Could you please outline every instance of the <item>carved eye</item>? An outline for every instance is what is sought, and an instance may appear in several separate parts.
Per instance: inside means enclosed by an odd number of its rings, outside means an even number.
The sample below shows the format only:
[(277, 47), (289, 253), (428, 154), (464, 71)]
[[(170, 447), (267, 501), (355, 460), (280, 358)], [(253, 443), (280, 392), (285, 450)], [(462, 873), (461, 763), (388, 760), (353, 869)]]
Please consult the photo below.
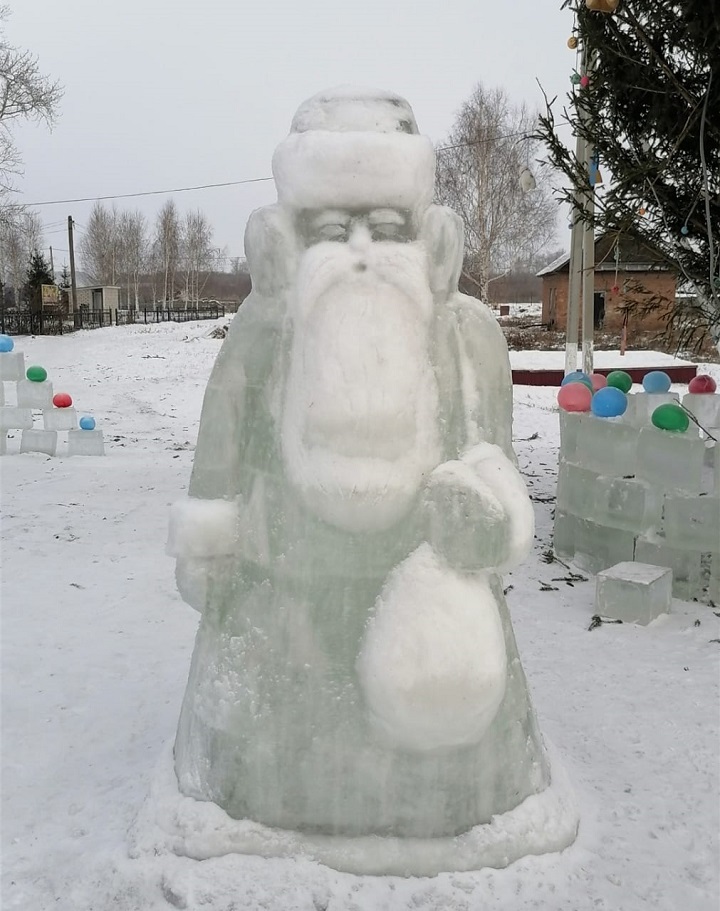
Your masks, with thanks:
[(382, 240), (385, 239), (393, 239), (399, 236), (401, 232), (402, 226), (395, 222), (380, 222), (372, 226), (372, 234), (374, 239)]
[(347, 226), (339, 223), (329, 223), (319, 227), (316, 232), (319, 238), (323, 240), (334, 241), (344, 241), (347, 237)]

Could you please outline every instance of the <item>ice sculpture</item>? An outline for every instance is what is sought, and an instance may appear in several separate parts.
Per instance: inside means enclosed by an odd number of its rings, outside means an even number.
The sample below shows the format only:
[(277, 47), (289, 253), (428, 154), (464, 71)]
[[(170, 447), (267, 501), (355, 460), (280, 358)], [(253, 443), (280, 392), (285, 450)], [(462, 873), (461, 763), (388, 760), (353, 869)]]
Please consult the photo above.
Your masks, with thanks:
[[(574, 839), (577, 822), (572, 802), (551, 778), (513, 636), (500, 573), (523, 560), (533, 540), (533, 512), (511, 448), (512, 387), (506, 346), (498, 324), (486, 306), (456, 291), (463, 251), (461, 221), (450, 209), (433, 205), (435, 154), (406, 101), (392, 93), (345, 88), (321, 93), (302, 104), (272, 161), (279, 203), (252, 213), (245, 236), (254, 290), (233, 321), (207, 387), (188, 499), (173, 508), (170, 537), (181, 595), (202, 614), (173, 754), (180, 795), (172, 819), (174, 851), (200, 858), (227, 851), (273, 854), (300, 851), (338, 868), (367, 872), (427, 873), (509, 863), (524, 853), (561, 849)], [(216, 805), (205, 830), (199, 821), (203, 801)]]

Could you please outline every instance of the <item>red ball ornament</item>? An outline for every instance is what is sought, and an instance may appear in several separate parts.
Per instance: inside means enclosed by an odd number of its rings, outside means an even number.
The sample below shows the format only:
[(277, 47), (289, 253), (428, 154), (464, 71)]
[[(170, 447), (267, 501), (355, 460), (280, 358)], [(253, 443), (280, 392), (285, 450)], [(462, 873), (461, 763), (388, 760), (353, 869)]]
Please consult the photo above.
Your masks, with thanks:
[(598, 390), (607, 386), (607, 378), (602, 374), (596, 373), (592, 373), (590, 377), (594, 391), (598, 391)]
[(52, 400), (55, 407), (60, 408), (66, 408), (72, 406), (72, 399), (69, 394), (60, 392), (54, 395)]
[(614, 294), (618, 294), (620, 291), (620, 287), (616, 285), (613, 285), (611, 289), (612, 293)]
[(580, 87), (585, 88), (589, 85), (590, 81), (590, 77), (586, 75), (582, 75), (580, 81)]
[(693, 378), (688, 385), (688, 392), (695, 394), (702, 394), (715, 393), (717, 386), (716, 382), (712, 376), (704, 374), (700, 374)]
[(570, 412), (589, 412), (593, 394), (588, 386), (583, 382), (570, 382), (565, 385), (560, 387), (557, 397), (558, 403), (561, 409)]

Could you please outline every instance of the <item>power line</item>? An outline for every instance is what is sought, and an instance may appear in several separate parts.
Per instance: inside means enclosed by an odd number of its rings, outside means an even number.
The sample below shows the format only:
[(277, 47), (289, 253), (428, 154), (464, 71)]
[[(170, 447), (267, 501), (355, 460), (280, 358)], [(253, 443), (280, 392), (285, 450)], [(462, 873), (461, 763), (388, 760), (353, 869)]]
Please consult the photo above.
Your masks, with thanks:
[(532, 138), (532, 134), (528, 134), (526, 130), (495, 136), (485, 138), (443, 147), (436, 148), (436, 152), (442, 152), (464, 147), (468, 147), (480, 144), (492, 143), (500, 140), (520, 136), (528, 139)]
[(227, 182), (177, 188), (121, 194), (54, 200), (24, 203), (27, 207), (53, 205), (93, 201), (100, 201), (156, 195), (231, 186), (268, 181), (272, 180), (272, 177), (264, 177)]
[[(42, 206), (132, 198), (207, 189), (233, 186), (271, 181), (273, 177), (264, 177), (225, 182), (160, 190), (146, 191), (130, 193), (44, 201), (24, 203), (27, 207)], [(508, 138), (521, 137), (531, 139), (533, 135), (524, 130), (442, 147), (437, 147), (435, 151), (440, 152), (482, 144), (487, 144)]]

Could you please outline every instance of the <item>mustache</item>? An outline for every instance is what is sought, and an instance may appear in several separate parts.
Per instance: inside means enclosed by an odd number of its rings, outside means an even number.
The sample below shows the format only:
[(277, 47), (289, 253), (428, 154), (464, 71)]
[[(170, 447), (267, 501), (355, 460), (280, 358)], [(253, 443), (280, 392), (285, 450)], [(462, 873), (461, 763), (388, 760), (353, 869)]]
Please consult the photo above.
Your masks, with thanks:
[(360, 251), (351, 250), (347, 245), (334, 242), (322, 242), (307, 250), (300, 262), (297, 276), (296, 289), (291, 301), (290, 312), (294, 319), (303, 319), (322, 295), (337, 284), (354, 285), (372, 292), (372, 286), (392, 285), (417, 304), (419, 312), (426, 320), (430, 318), (432, 307), (432, 295), (430, 289), (427, 257), (424, 247), (418, 243), (401, 244), (381, 241), (372, 243), (367, 249)]

